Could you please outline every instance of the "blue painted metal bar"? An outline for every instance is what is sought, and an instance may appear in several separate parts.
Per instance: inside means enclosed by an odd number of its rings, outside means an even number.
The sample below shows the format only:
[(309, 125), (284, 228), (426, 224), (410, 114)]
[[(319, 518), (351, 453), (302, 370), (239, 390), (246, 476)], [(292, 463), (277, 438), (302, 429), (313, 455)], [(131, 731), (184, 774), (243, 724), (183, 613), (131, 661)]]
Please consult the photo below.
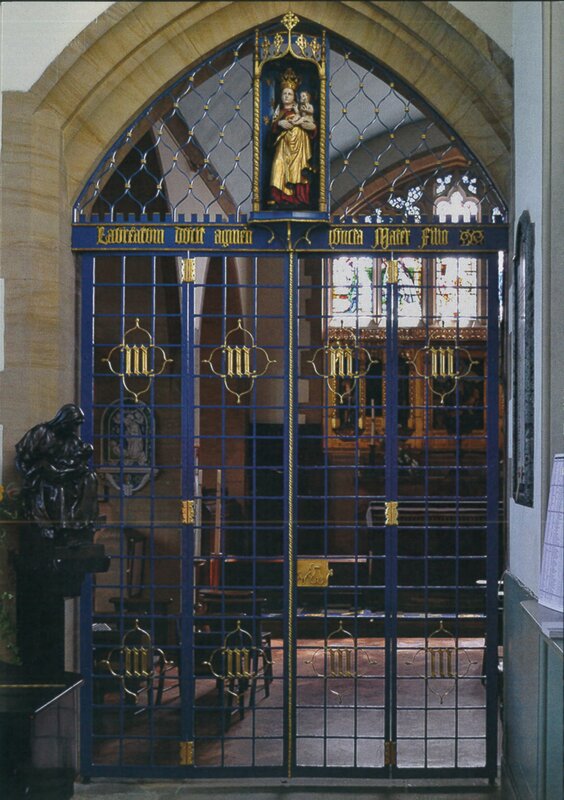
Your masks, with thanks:
[[(313, 219), (301, 221), (298, 217), (290, 223), (295, 231), (301, 230), (309, 239), (308, 252), (324, 253), (331, 256), (367, 253), (384, 257), (390, 248), (388, 241), (402, 241), (392, 246), (395, 254), (427, 255), (432, 253), (457, 254), (470, 256), (496, 252), (508, 246), (508, 227), (505, 223), (483, 224), (446, 224), (433, 217), (427, 223), (407, 224), (399, 218), (396, 222), (384, 225), (359, 223), (328, 223), (312, 228)], [(140, 252), (139, 243), (135, 241), (142, 231), (149, 231), (152, 251), (174, 254), (180, 250), (178, 240), (190, 234), (202, 233), (190, 247), (193, 253), (210, 251), (243, 254), (251, 252), (285, 252), (284, 233), (287, 221), (270, 218), (267, 225), (278, 233), (278, 242), (270, 243), (271, 231), (259, 226), (249, 227), (248, 223), (200, 223), (185, 225), (160, 223), (128, 222), (78, 223), (73, 226), (72, 245), (75, 251), (102, 252)], [(460, 246), (465, 234), (476, 231), (480, 236), (480, 243)], [(439, 229), (445, 233), (440, 245), (436, 239), (429, 237), (429, 231)], [(358, 231), (355, 243), (349, 244), (350, 238), (341, 234)], [(226, 245), (216, 246), (223, 239)]]
[[(386, 503), (398, 503), (398, 387), (399, 377), (398, 316), (398, 292), (397, 273), (395, 280), (389, 280), (395, 270), (389, 266), (394, 257), (393, 252), (388, 260), (386, 294), (386, 388), (385, 421), (386, 438), (385, 445), (385, 483)], [(386, 555), (385, 574), (386, 587), (385, 596), (386, 680), (386, 707), (385, 742), (395, 742), (397, 737), (397, 617), (398, 599), (397, 595), (398, 569), (397, 557), (398, 551), (398, 524), (385, 524), (385, 551)], [(394, 769), (393, 765), (389, 768), (392, 775)]]
[[(85, 778), (89, 778), (92, 761), (92, 738), (93, 672), (92, 627), (93, 600), (92, 593), (93, 577), (87, 574), (82, 589), (80, 607), (80, 667), (84, 682), (81, 688), (80, 743), (80, 765), (81, 773)], [(80, 258), (81, 277), (82, 275), (81, 292), (82, 315), (81, 320), (81, 376), (80, 397), (81, 407), (85, 415), (83, 434), (86, 441), (94, 442), (93, 405), (93, 397), (94, 321), (93, 289), (95, 258), (91, 255), (85, 255)]]
[(487, 706), (486, 767), (490, 780), (494, 780), (497, 774), (498, 687), (498, 649), (499, 637), (498, 622), (499, 592), (499, 530), (500, 526), (499, 509), (500, 454), (499, 445), (499, 325), (498, 258), (490, 255), (487, 260), (488, 284), (488, 324), (486, 406), (487, 458), (487, 571), (486, 606), (487, 610), (486, 645), (486, 686)]
[[(194, 524), (182, 524), (181, 529), (182, 584), (181, 597), (181, 618), (179, 622), (180, 635), (179, 670), (180, 696), (188, 702), (181, 702), (181, 741), (194, 741), (195, 733), (194, 707), (195, 703), (195, 680), (192, 666), (194, 659), (194, 545), (195, 531)], [(184, 500), (191, 500), (195, 503), (201, 503), (200, 498), (194, 498), (194, 491), (196, 484), (194, 457), (194, 382), (192, 378), (194, 371), (194, 284), (181, 279), (180, 284), (181, 297), (182, 335), (181, 401), (183, 409), (181, 417), (181, 451), (182, 485), (181, 492)], [(186, 253), (187, 259), (191, 255)]]
[(284, 428), (284, 490), (285, 496), (284, 503), (287, 532), (285, 538), (284, 569), (284, 584), (286, 588), (286, 598), (285, 603), (286, 619), (284, 629), (285, 659), (287, 667), (284, 684), (286, 701), (284, 714), (285, 742), (284, 767), (289, 778), (296, 772), (296, 743), (295, 736), (297, 720), (296, 709), (296, 679), (297, 657), (296, 653), (297, 625), (296, 559), (297, 465), (296, 451), (297, 433), (297, 347), (296, 313), (298, 308), (298, 299), (299, 263), (297, 255), (293, 248), (292, 227), (289, 223), (287, 229), (288, 254), (285, 260), (285, 299), (284, 304), (287, 311), (287, 321), (285, 327), (284, 338), (286, 365)]
[[(298, 489), (296, 478), (297, 472), (297, 444), (298, 440), (297, 399), (299, 344), (297, 340), (298, 296), (299, 270), (295, 255), (287, 260), (293, 262), (293, 272), (286, 268), (284, 294), (289, 316), (286, 322), (283, 349), (287, 358), (284, 405), (284, 433), (283, 442), (285, 455), (284, 468), (284, 498), (288, 536), (284, 538), (286, 549), (284, 556), (285, 616), (285, 664), (288, 668), (283, 679), (287, 701), (284, 705), (286, 745), (284, 771), (288, 774), (318, 774), (319, 769), (297, 766), (295, 737), (296, 729), (296, 679), (297, 659), (295, 647), (297, 633), (296, 598), (295, 589), (290, 571), (294, 568), (296, 542), (299, 535), (296, 512)], [(399, 370), (398, 286), (394, 284), (386, 286), (388, 319), (387, 324), (386, 426), (385, 462), (387, 467), (386, 484), (386, 500), (397, 501), (399, 475), (397, 463), (399, 441), (397, 429), (398, 417), (398, 391), (401, 378)], [(194, 404), (194, 355), (192, 347), (194, 308), (193, 288), (184, 286), (181, 291), (182, 295), (181, 315), (190, 328), (188, 335), (184, 336), (180, 345), (182, 357), (182, 367), (169, 376), (180, 375), (182, 405), (187, 412), (182, 418), (181, 447), (182, 495), (189, 498), (194, 476), (193, 450), (192, 445), (194, 433), (194, 415), (203, 406)], [(394, 741), (397, 733), (397, 666), (398, 557), (398, 543), (396, 526), (386, 526), (386, 606), (385, 621), (386, 643), (386, 700), (387, 708), (385, 728), (387, 741)], [(325, 554), (330, 556), (329, 537), (331, 532), (350, 530), (353, 538), (354, 579), (341, 584), (341, 588), (352, 589), (357, 599), (359, 590), (359, 549), (358, 526), (356, 522), (334, 524), (329, 520), (328, 511), (329, 477), (332, 471), (338, 474), (339, 464), (329, 464), (327, 460), (327, 447), (324, 447), (324, 479), (326, 490), (319, 498), (325, 503), (326, 519), (320, 524), (324, 532)], [(191, 592), (185, 589), (192, 585), (193, 548), (190, 537), (184, 536), (183, 565), (182, 572), (183, 596), (181, 612), (183, 664), (191, 663), (191, 653), (193, 646), (193, 608)], [(194, 735), (192, 709), (194, 705), (194, 687), (185, 669), (181, 677), (181, 696), (182, 736), (191, 740)], [(352, 493), (344, 492), (332, 495), (332, 502), (341, 499), (351, 500), (358, 513), (359, 478), (354, 472), (353, 479), (355, 489)], [(492, 423), (490, 412), (497, 397), (489, 397), (493, 390), (489, 380), (486, 406), (488, 411), (488, 437), (493, 432), (497, 433), (497, 406)], [(453, 501), (456, 505), (457, 524), (460, 525), (460, 477), (461, 461), (459, 453), (456, 457), (455, 482), (457, 487)], [(221, 433), (221, 456), (218, 468), (226, 463), (230, 440), (238, 438), (229, 433), (225, 424)], [(118, 710), (121, 732), (119, 744), (120, 760), (125, 754), (125, 708), (122, 704)], [(324, 725), (324, 775), (343, 774), (341, 770), (328, 766), (327, 727)], [(432, 775), (433, 769), (402, 768), (392, 769), (392, 774), (403, 775)], [(240, 556), (240, 561), (250, 560), (253, 565), (253, 578), (251, 588), (257, 587), (257, 554), (255, 549), (253, 556)], [(492, 703), (495, 711), (495, 691), (488, 686), (488, 738), (490, 733)], [(358, 435), (353, 444), (355, 470), (361, 468), (361, 453)], [(125, 554), (120, 550), (121, 573), (117, 587), (123, 600)], [(171, 774), (168, 766), (160, 766), (153, 760), (148, 769), (156, 775)], [(122, 304), (121, 322), (122, 332), (128, 325), (132, 312), (126, 313), (125, 293)], [(325, 637), (333, 629), (331, 621), (335, 615), (326, 612), (323, 620)], [(456, 767), (452, 774), (464, 775), (468, 774), (479, 775), (485, 774), (480, 768), (469, 771), (462, 767)], [(488, 469), (494, 476), (498, 466), (497, 458), (489, 459), (494, 450), (488, 450)], [(276, 774), (276, 767), (265, 773), (256, 765), (253, 745), (252, 770), (254, 774)], [(240, 770), (230, 768), (222, 760), (221, 775), (242, 774)], [(374, 775), (374, 767), (370, 771), (356, 765), (354, 774), (367, 776)], [(197, 775), (218, 775), (217, 770), (197, 767)], [(458, 540), (453, 558), (460, 566), (466, 557), (458, 550)], [(435, 560), (440, 560), (441, 556), (426, 552), (424, 562), (428, 565)], [(447, 582), (443, 585), (435, 583), (434, 590), (454, 588), (458, 598), (458, 589)], [(488, 493), (488, 526), (491, 521), (491, 513), (497, 501), (491, 501)], [(401, 590), (417, 590), (418, 584), (404, 581)], [(453, 618), (456, 625), (460, 615), (461, 608), (457, 598)], [(152, 604), (150, 617), (152, 627), (156, 624), (158, 616)], [(248, 495), (239, 495), (238, 500), (252, 499), (256, 506), (255, 491)], [(224, 394), (223, 400), (215, 407), (226, 414), (226, 399)], [(488, 335), (491, 336), (492, 307), (490, 290), (489, 325)], [(359, 630), (360, 617), (357, 613), (352, 621), (355, 631)], [(332, 596), (332, 591), (329, 587), (324, 593), (326, 604)], [(116, 288), (125, 290), (126, 275), (123, 271), (123, 284), (116, 284)], [(449, 499), (449, 494), (434, 495), (435, 500)], [(255, 428), (253, 435), (253, 446), (256, 455), (257, 432)], [(488, 589), (488, 608), (491, 612), (491, 585)], [(122, 630), (125, 618), (122, 611), (118, 618)], [(227, 730), (223, 728), (221, 736), (223, 741), (227, 742)], [(256, 307), (253, 313), (255, 320), (262, 316)], [(157, 320), (155, 301), (151, 318)], [(358, 423), (360, 409), (358, 405), (354, 417)], [(358, 740), (357, 729), (351, 739), (354, 743)], [(156, 286), (156, 275), (147, 288)], [(223, 574), (222, 586), (227, 586), (227, 577)], [(154, 551), (151, 560), (156, 565), (157, 555)], [(497, 356), (489, 354), (488, 358), (494, 363)], [(488, 361), (488, 376), (494, 374)], [(122, 775), (130, 768), (122, 764)], [(488, 559), (492, 536), (489, 532)], [(490, 274), (489, 286), (496, 286)], [(493, 318), (497, 327), (497, 306)], [(260, 407), (275, 410), (278, 405)], [(155, 502), (156, 496), (152, 489), (151, 502)], [(451, 772), (448, 768), (440, 771), (444, 775)], [(495, 598), (497, 604), (497, 578), (495, 584)], [(487, 637), (492, 636), (489, 621)], [(402, 525), (402, 531), (409, 531), (409, 526)], [(123, 388), (119, 390), (123, 407)], [(427, 576), (425, 591), (429, 590), (429, 581)], [(154, 603), (154, 592), (151, 588), (151, 602)], [(255, 288), (255, 306), (258, 301), (258, 295)], [(429, 514), (429, 506), (427, 501), (425, 514)], [(425, 528), (430, 526), (426, 515)], [(358, 613), (358, 600), (355, 600), (355, 608)], [(224, 324), (224, 334), (230, 324)], [(227, 275), (222, 283), (227, 286)], [(154, 730), (151, 716), (150, 729)], [(299, 468), (307, 472), (308, 466)], [(253, 284), (258, 285), (258, 275)], [(430, 474), (428, 466), (424, 475)], [(123, 428), (119, 437), (124, 438)], [(488, 577), (492, 570), (488, 565)], [(275, 563), (277, 558), (273, 556), (271, 560)], [(497, 529), (492, 532), (497, 538)], [(156, 582), (151, 578), (151, 587)], [(157, 405), (154, 397), (152, 405)], [(324, 714), (329, 710), (324, 706)], [(124, 271), (126, 262), (124, 258), (123, 264)], [(148, 774), (141, 771), (135, 774)], [(227, 563), (223, 560), (224, 570)], [(272, 500), (278, 499), (274, 494)]]

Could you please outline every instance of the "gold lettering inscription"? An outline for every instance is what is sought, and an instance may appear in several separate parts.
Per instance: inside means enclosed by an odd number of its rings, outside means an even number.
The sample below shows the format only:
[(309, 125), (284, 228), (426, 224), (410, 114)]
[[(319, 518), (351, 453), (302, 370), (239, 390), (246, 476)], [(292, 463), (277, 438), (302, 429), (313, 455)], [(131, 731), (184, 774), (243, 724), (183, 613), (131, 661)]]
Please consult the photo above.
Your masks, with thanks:
[(432, 678), (452, 678), (456, 677), (453, 671), (453, 665), (452, 661), (453, 647), (433, 647), (429, 648), (430, 660), (430, 672)]
[(330, 363), (329, 376), (335, 378), (350, 378), (354, 377), (353, 353), (350, 347), (335, 346), (330, 347)]
[(457, 376), (454, 363), (454, 351), (451, 347), (446, 348), (440, 347), (431, 347), (429, 351), (431, 355), (431, 374), (433, 378), (453, 378)]
[(460, 231), (460, 237), (459, 242), (461, 246), (478, 246), (484, 244), (485, 240), (485, 233), (483, 229), (465, 229)]
[(253, 678), (250, 667), (250, 650), (247, 648), (226, 648), (224, 651), (226, 658), (226, 679), (240, 678)]
[(422, 248), (443, 245), (448, 245), (448, 230), (435, 226), (427, 227), (422, 229), (421, 242), (420, 247)]
[(405, 227), (400, 227), (396, 228), (385, 226), (377, 226), (374, 230), (374, 241), (373, 248), (386, 250), (398, 246), (409, 246), (411, 232), (409, 228)]
[(245, 229), (216, 229), (214, 236), (214, 243), (226, 247), (237, 245), (252, 245), (253, 241), (253, 231)]
[(124, 374), (127, 376), (148, 376), (151, 374), (148, 362), (148, 348), (144, 345), (125, 345), (123, 349), (125, 354), (125, 367)]
[(227, 377), (252, 377), (250, 358), (250, 348), (247, 346), (228, 346), (224, 347), (227, 358)]
[(198, 245), (204, 244), (205, 228), (203, 227), (187, 227), (175, 226), (175, 244)]
[(349, 678), (354, 677), (353, 668), (353, 649), (350, 647), (336, 647), (332, 646), (325, 648), (326, 654), (329, 658), (329, 669), (331, 677)]
[(119, 227), (109, 228), (105, 226), (97, 226), (97, 245), (131, 245), (129, 244), (157, 245), (165, 243), (165, 232), (164, 228), (143, 227)]
[(124, 657), (125, 675), (128, 677), (145, 677), (150, 674), (149, 670), (148, 651), (145, 647), (135, 647), (131, 648), (127, 647), (123, 651)]
[(341, 245), (363, 245), (363, 230), (359, 228), (332, 228), (329, 232), (329, 246), (333, 247)]

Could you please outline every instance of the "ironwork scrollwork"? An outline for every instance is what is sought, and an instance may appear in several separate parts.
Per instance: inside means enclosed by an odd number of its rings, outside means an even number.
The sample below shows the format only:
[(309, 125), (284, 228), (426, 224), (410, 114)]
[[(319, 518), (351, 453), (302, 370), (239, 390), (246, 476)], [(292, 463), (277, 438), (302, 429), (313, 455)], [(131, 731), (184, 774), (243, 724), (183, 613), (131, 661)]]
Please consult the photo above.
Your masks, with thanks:
[[(149, 391), (154, 378), (163, 372), (167, 364), (173, 361), (167, 356), (163, 348), (153, 343), (153, 338), (149, 331), (142, 327), (137, 317), (135, 325), (125, 332), (121, 343), (112, 348), (106, 357), (102, 358), (103, 362), (107, 363), (111, 372), (121, 378), (123, 387), (137, 403), (141, 395)], [(146, 383), (142, 389), (136, 391), (129, 386), (126, 379), (145, 379)], [(120, 361), (117, 369), (111, 361), (115, 353), (119, 353)], [(158, 356), (162, 359), (160, 368), (156, 367)], [(141, 334), (141, 341), (136, 341), (135, 333)]]
[[(156, 673), (154, 666), (155, 662), (159, 663), (161, 672), (168, 663), (164, 653), (161, 649), (153, 647), (150, 634), (139, 626), (139, 620), (135, 620), (134, 628), (126, 632), (122, 638), (120, 646), (110, 650), (106, 658), (100, 661), (100, 666), (104, 666), (112, 676), (120, 681), (124, 692), (127, 696), (136, 699), (140, 685), (144, 683), (149, 690)], [(118, 669), (114, 668), (116, 657), (119, 662)]]
[[(417, 650), (411, 659), (404, 662), (411, 667), (421, 655), (424, 660), (424, 673), (419, 672), (419, 677), (425, 680), (430, 691), (438, 698), (441, 705), (449, 694), (455, 689), (457, 679), (467, 677), (471, 668), (478, 662), (472, 659), (467, 649), (458, 647), (458, 640), (451, 632), (444, 628), (442, 619), (438, 628), (429, 635), (427, 645)], [(460, 671), (460, 656), (465, 658), (464, 670)], [(437, 640), (437, 643), (433, 642), (429, 643), (429, 640)]]
[[(465, 347), (436, 344), (432, 342), (418, 349), (409, 361), (413, 366), (418, 376), (426, 380), (431, 393), (439, 397), (440, 405), (444, 405), (445, 398), (456, 390), (458, 381), (468, 376), (474, 366), (478, 365), (477, 361), (473, 359), (469, 351)], [(419, 369), (418, 358), (423, 353), (423, 371)], [(461, 360), (466, 358), (466, 368), (460, 367)], [(433, 383), (438, 380), (443, 382), (441, 389), (441, 384)], [(445, 389), (444, 382), (450, 387)]]
[[(363, 648), (359, 648), (356, 639), (353, 634), (343, 628), (342, 619), (337, 629), (327, 636), (323, 647), (316, 648), (310, 660), (305, 660), (305, 664), (310, 665), (316, 677), (326, 680), (333, 679), (353, 679), (363, 677), (362, 665), (367, 666), (376, 664), (375, 660), (371, 659), (369, 653)], [(328, 689), (337, 699), (338, 704), (342, 705), (343, 700), (342, 693), (335, 689)]]
[[(214, 374), (222, 378), (227, 391), (236, 396), (239, 405), (241, 397), (251, 392), (256, 378), (263, 376), (268, 370), (271, 364), (277, 363), (275, 359), (271, 359), (265, 349), (255, 344), (254, 336), (246, 329), (242, 325), (240, 318), (236, 327), (232, 329), (226, 334), (223, 344), (215, 348), (212, 352), (209, 359), (203, 359), (203, 363), (207, 363)], [(248, 387), (239, 393), (230, 382), (234, 379), (246, 379), (249, 383)], [(248, 337), (248, 344), (231, 344), (231, 337), (235, 336), (239, 331), (244, 338)], [(223, 371), (214, 364), (217, 354), (221, 354), (223, 363)], [(260, 354), (266, 360), (261, 370), (256, 367), (257, 358)]]
[[(258, 666), (260, 660), (269, 667), (273, 662), (268, 657), (263, 649), (254, 645), (252, 635), (247, 631), (241, 628), (241, 622), (237, 619), (236, 628), (225, 635), (222, 646), (213, 651), (208, 661), (202, 663), (209, 668), (215, 679), (223, 682), (225, 691), (233, 697), (238, 698), (243, 694), (248, 684), (256, 679), (259, 673)], [(232, 687), (237, 680), (237, 691), (233, 691)]]

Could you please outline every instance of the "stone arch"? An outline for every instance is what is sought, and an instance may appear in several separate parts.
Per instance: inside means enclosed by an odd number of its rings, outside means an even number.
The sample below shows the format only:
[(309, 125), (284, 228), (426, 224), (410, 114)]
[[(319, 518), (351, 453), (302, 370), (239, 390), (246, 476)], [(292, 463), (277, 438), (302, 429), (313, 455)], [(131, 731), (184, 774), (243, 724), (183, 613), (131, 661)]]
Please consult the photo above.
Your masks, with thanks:
[[(71, 205), (103, 154), (129, 122), (172, 80), (227, 42), (256, 27), (280, 18), (289, 9), (286, 0), (266, 0), (260, 3), (243, 1), (235, 2), (123, 2), (112, 5), (58, 56), (28, 93), (8, 92), (4, 99), (4, 120), (10, 120), (2, 149), (2, 210), (4, 225), (1, 260), (6, 266), (6, 369), (2, 376), (8, 450), (30, 425), (77, 395), (76, 269), (70, 247)], [(411, 85), (459, 135), (483, 165), (507, 201), (510, 193), (512, 120), (512, 61), (481, 31), (447, 2), (344, 2), (321, 3), (309, 1), (291, 3), (292, 10), (301, 17), (337, 33), (344, 31), (351, 42), (395, 71), (402, 80)]]

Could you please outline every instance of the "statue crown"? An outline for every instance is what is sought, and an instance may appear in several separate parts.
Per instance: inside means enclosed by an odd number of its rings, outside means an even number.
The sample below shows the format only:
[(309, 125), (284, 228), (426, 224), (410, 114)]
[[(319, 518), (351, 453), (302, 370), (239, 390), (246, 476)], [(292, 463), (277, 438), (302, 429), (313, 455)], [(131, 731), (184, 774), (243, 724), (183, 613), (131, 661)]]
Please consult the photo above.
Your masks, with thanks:
[(281, 85), (281, 89), (287, 88), (291, 88), (295, 92), (300, 83), (300, 80), (293, 70), (292, 68), (287, 68), (282, 76)]

